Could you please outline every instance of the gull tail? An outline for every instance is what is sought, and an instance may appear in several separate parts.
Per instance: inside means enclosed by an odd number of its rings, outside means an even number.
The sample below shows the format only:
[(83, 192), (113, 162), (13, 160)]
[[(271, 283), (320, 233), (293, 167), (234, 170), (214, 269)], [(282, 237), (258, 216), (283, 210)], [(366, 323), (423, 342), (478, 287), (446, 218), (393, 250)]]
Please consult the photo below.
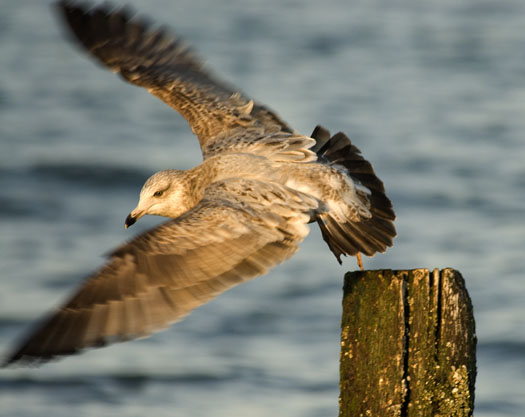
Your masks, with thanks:
[(394, 226), (395, 214), (390, 199), (386, 196), (383, 183), (376, 175), (370, 162), (363, 158), (359, 149), (351, 143), (350, 139), (342, 131), (330, 137), (330, 132), (318, 125), (310, 136), (316, 140), (316, 145), (310, 149), (318, 155), (318, 162), (340, 168), (349, 175), (354, 183), (357, 196), (370, 212), (371, 216), (367, 218), (362, 218), (358, 221), (338, 221), (329, 212), (321, 215), (317, 219), (323, 238), (341, 264), (341, 255), (349, 255), (354, 256), (360, 253), (371, 256), (378, 252), (383, 252), (392, 245), (392, 240), (397, 234)]

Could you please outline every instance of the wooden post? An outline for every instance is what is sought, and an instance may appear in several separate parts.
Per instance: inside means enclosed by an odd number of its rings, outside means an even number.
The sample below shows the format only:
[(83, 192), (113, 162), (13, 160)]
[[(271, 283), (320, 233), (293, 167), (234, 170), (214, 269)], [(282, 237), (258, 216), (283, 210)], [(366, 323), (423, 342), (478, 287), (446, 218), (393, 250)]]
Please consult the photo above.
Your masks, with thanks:
[(453, 269), (435, 270), (417, 269), (400, 271), (385, 270), (349, 272), (345, 277), (342, 321), (340, 383), (340, 417), (374, 416), (383, 417), (471, 416), (473, 412), (476, 370), (475, 349), (476, 344), (475, 327), (471, 302), (461, 274)]

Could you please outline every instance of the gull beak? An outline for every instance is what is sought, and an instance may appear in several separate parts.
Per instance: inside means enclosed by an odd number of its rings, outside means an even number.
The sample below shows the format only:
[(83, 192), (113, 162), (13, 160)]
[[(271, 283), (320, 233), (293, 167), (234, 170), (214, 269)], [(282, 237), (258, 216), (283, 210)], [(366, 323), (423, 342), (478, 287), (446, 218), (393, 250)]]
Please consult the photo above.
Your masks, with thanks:
[(126, 218), (125, 223), (125, 227), (126, 229), (131, 226), (136, 222), (137, 218), (132, 215), (132, 213), (130, 213)]
[(145, 213), (142, 211), (133, 210), (126, 218), (125, 223), (125, 227), (126, 229), (136, 223), (140, 218), (144, 216)]

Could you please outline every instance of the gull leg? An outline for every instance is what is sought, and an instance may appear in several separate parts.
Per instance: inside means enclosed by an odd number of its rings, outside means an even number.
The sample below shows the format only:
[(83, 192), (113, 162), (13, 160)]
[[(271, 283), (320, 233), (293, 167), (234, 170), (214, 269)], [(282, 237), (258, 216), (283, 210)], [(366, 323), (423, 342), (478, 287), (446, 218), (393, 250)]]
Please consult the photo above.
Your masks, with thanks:
[(360, 271), (364, 271), (361, 255), (360, 253), (357, 253), (356, 257), (357, 263), (359, 267), (362, 270)]

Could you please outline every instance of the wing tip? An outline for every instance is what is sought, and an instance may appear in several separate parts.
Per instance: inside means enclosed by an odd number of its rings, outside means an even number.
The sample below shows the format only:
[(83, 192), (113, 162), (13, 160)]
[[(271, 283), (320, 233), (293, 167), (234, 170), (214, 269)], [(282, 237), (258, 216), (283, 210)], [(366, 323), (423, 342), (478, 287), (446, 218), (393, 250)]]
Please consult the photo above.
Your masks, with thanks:
[(12, 369), (26, 367), (32, 368), (36, 368), (46, 363), (54, 360), (58, 360), (58, 355), (46, 355), (46, 356), (30, 354), (21, 349), (14, 352), (6, 355), (1, 361), (0, 366), (1, 369)]

